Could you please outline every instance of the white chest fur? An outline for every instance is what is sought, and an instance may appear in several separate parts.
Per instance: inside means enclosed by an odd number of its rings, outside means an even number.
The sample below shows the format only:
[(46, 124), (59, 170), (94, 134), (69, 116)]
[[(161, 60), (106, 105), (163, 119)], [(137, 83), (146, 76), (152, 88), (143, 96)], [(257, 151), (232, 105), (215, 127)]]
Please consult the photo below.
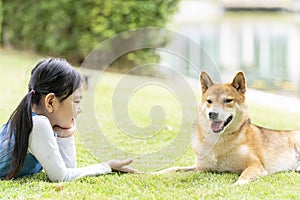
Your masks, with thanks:
[(202, 143), (195, 141), (193, 143), (193, 148), (196, 154), (196, 158), (195, 163), (198, 169), (202, 171), (215, 171), (224, 172), (226, 171), (239, 173), (245, 169), (246, 165), (247, 156), (250, 150), (246, 145), (240, 145), (236, 146), (233, 144), (229, 146), (223, 143), (220, 140), (217, 135), (205, 138), (207, 139)]

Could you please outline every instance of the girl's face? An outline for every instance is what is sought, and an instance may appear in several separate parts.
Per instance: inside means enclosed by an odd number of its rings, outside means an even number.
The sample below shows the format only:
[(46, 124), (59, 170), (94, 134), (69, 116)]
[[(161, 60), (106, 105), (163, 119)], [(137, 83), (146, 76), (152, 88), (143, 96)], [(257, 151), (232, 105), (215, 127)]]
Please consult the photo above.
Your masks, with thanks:
[(61, 102), (59, 102), (55, 109), (51, 118), (51, 124), (54, 128), (54, 126), (58, 126), (62, 128), (71, 128), (75, 122), (76, 119), (78, 114), (82, 112), (80, 104), (82, 98), (83, 90), (83, 86), (81, 86), (71, 95), (67, 98)]

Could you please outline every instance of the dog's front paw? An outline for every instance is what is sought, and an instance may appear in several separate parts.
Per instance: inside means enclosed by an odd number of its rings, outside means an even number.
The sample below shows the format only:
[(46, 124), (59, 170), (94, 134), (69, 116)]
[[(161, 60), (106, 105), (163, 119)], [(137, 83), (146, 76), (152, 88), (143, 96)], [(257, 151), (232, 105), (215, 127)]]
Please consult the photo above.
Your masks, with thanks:
[(233, 185), (233, 186), (242, 185), (249, 184), (250, 182), (250, 180), (244, 179), (238, 179)]
[(295, 171), (298, 172), (300, 172), (300, 164), (299, 164)]
[(175, 167), (172, 167), (158, 171), (159, 172), (155, 172), (155, 174), (163, 174), (173, 172), (177, 172), (181, 170), (181, 167), (177, 166), (173, 166)]

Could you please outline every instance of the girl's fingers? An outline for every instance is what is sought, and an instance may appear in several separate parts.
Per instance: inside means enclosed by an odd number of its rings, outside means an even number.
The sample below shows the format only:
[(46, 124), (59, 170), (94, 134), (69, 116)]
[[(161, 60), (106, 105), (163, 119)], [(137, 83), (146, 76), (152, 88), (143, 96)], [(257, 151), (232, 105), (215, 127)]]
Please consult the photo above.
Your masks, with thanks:
[(126, 159), (128, 160), (123, 160), (121, 161), (121, 165), (124, 166), (131, 164), (133, 161), (132, 159)]
[(132, 173), (142, 173), (137, 170), (133, 168), (128, 166), (125, 166), (120, 169), (121, 172)]

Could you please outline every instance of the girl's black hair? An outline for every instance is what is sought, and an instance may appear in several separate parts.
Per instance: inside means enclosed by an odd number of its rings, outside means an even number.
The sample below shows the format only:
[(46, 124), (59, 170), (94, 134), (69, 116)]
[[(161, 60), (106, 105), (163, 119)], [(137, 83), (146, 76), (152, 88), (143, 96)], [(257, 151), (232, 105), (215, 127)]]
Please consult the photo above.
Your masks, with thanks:
[(28, 86), (28, 92), (10, 117), (6, 126), (9, 131), (9, 145), (14, 136), (14, 146), (12, 154), (12, 158), (9, 172), (5, 178), (6, 179), (13, 179), (21, 169), (25, 160), (28, 149), (29, 135), (31, 132), (33, 127), (32, 116), (32, 104), (39, 105), (42, 95), (46, 95), (52, 93), (62, 101), (69, 97), (77, 89), (81, 86), (83, 79), (79, 72), (69, 64), (66, 60), (59, 58), (51, 58), (40, 61), (31, 72), (31, 77)]

